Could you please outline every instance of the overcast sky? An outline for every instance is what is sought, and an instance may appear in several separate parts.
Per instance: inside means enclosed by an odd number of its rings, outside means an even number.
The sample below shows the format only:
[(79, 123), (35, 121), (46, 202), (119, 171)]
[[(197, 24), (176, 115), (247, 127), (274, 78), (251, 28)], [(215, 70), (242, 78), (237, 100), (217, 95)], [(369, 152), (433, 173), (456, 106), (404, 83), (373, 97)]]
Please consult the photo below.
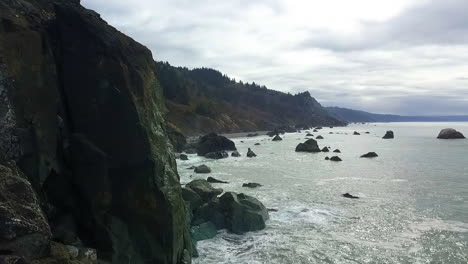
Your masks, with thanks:
[(245, 0), (82, 0), (83, 5), (100, 13), (102, 17), (115, 27), (151, 49), (156, 60), (165, 61), (177, 66), (214, 68), (236, 79), (265, 85), (271, 89), (294, 93), (308, 90), (318, 101), (327, 106), (340, 106), (380, 113), (435, 115), (468, 114), (468, 0)]

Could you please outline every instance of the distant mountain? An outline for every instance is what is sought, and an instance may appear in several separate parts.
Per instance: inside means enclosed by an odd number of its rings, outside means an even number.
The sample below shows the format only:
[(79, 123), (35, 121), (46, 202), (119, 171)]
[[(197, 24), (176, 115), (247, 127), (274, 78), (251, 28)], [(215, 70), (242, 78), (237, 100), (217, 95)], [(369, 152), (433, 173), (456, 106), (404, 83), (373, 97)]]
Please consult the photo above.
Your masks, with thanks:
[(268, 89), (264, 86), (236, 81), (213, 69), (201, 68), (190, 70), (186, 68), (172, 66), (166, 62), (156, 62), (158, 79), (162, 87), (168, 110), (167, 115), (167, 120), (178, 128), (186, 135), (195, 135), (210, 132), (226, 133), (269, 130), (279, 126), (338, 126), (347, 123), (334, 117), (307, 92), (294, 95)]
[(336, 107), (325, 107), (329, 112), (337, 118), (343, 121), (350, 122), (435, 122), (464, 121), (468, 121), (468, 115), (450, 116), (406, 116), (386, 114), (376, 114), (363, 111), (344, 108)]

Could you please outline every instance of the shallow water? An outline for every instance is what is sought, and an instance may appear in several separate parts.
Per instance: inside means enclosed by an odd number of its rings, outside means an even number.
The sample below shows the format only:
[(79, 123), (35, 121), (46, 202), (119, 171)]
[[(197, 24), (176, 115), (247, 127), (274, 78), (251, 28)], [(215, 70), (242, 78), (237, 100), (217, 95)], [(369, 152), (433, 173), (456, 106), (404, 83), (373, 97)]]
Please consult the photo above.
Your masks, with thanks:
[[(205, 163), (213, 169), (211, 176), (231, 183), (214, 185), (229, 191), (243, 192), (261, 200), (267, 208), (276, 208), (279, 212), (271, 212), (266, 230), (238, 236), (222, 231), (213, 239), (198, 242), (199, 258), (194, 259), (194, 263), (415, 263), (468, 263), (468, 140), (439, 140), (435, 138), (442, 128), (453, 127), (468, 136), (468, 123), (380, 123), (378, 124), (352, 125), (344, 128), (325, 128), (314, 134), (324, 136), (324, 140), (318, 140), (320, 147), (328, 146), (340, 149), (342, 153), (336, 154), (344, 160), (338, 163), (324, 160), (325, 156), (332, 156), (336, 153), (295, 153), (294, 148), (300, 142), (305, 141), (305, 132), (286, 134), (282, 142), (271, 142), (267, 136), (233, 139), (243, 157), (212, 161), (189, 154), (190, 161), (177, 161), (182, 183), (208, 175), (196, 175), (186, 167)], [(241, 188), (243, 182), (258, 182), (265, 186), (255, 189)], [(380, 157), (372, 159), (363, 159), (358, 156), (374, 150)], [(395, 139), (381, 139), (387, 129), (395, 132)], [(259, 156), (251, 159), (245, 157), (248, 146)], [(340, 195), (347, 192), (359, 196), (358, 200), (344, 198)], [(361, 132), (360, 136), (351, 135), (353, 131)], [(258, 141), (261, 146), (253, 146)]]

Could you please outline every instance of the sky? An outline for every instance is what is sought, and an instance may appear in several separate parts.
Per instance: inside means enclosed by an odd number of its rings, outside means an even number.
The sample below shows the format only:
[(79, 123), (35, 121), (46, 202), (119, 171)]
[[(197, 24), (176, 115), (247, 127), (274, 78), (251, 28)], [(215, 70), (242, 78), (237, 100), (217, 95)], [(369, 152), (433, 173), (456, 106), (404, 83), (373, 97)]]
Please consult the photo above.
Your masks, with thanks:
[(276, 90), (293, 93), (308, 91), (323, 105), (345, 107), (373, 112), (409, 115), (468, 115), (468, 0), (245, 0), (81, 0), (82, 5), (99, 13), (104, 20), (150, 49), (156, 61), (167, 61), (173, 65), (191, 68), (204, 67), (214, 68), (229, 76), (245, 82), (254, 82)]

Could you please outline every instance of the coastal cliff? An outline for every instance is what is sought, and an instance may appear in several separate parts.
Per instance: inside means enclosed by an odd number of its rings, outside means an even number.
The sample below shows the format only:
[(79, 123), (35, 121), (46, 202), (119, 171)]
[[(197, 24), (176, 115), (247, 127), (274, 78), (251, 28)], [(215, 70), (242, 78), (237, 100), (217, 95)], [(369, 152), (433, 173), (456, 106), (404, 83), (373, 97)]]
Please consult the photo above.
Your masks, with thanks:
[[(0, 118), (0, 186), (1, 190), (0, 211), (4, 212), (0, 218), (0, 262), (11, 263), (17, 259), (35, 263), (95, 263), (91, 254), (84, 254), (83, 262), (69, 262), (64, 259), (54, 259), (59, 244), (77, 248), (76, 261), (86, 250), (95, 249), (99, 263), (189, 263), (191, 258), (190, 239), (186, 223), (186, 210), (182, 197), (175, 161), (166, 131), (163, 96), (157, 80), (155, 63), (149, 50), (110, 26), (96, 13), (81, 6), (78, 0), (5, 0), (0, 2)], [(14, 204), (24, 204), (24, 210)], [(25, 195), (15, 195), (19, 191)]]

